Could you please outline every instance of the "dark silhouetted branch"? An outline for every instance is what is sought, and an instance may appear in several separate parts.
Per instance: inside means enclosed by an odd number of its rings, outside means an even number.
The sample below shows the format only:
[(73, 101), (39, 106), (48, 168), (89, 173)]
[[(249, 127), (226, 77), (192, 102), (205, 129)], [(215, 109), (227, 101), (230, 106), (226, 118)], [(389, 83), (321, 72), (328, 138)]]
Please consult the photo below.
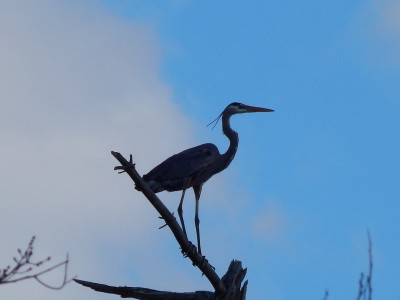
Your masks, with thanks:
[(121, 163), (121, 166), (115, 167), (115, 170), (122, 170), (126, 172), (140, 189), (145, 196), (159, 213), (171, 230), (180, 246), (183, 253), (192, 261), (195, 266), (197, 266), (208, 279), (218, 294), (223, 294), (226, 289), (221, 280), (215, 272), (213, 267), (208, 263), (207, 259), (199, 254), (196, 248), (186, 237), (176, 219), (162, 202), (156, 195), (147, 185), (142, 178), (137, 172), (132, 161), (132, 155), (130, 155), (130, 161), (127, 161), (120, 153), (112, 151), (112, 155)]
[(360, 274), (359, 285), (358, 294), (356, 300), (366, 299), (367, 300), (371, 300), (372, 298), (372, 274), (373, 268), (372, 247), (372, 242), (369, 230), (367, 233), (368, 237), (368, 247), (369, 263), (369, 267), (368, 274), (366, 277), (363, 272)]
[(142, 300), (195, 300), (204, 300), (215, 299), (214, 293), (205, 291), (202, 291), (190, 293), (180, 293), (163, 291), (159, 291), (145, 288), (137, 287), (117, 287), (111, 286), (79, 280), (75, 279), (75, 282), (99, 292), (107, 293), (112, 294), (119, 295), (123, 298), (132, 298)]
[[(15, 283), (21, 281), (30, 279), (34, 279), (42, 285), (48, 288), (57, 290), (63, 288), (67, 283), (72, 281), (67, 279), (69, 259), (67, 254), (66, 260), (45, 269), (40, 270), (41, 266), (47, 263), (51, 260), (51, 257), (46, 257), (48, 258), (36, 262), (32, 261), (33, 251), (33, 245), (35, 240), (35, 236), (33, 236), (28, 245), (25, 251), (18, 249), (18, 256), (13, 258), (14, 263), (14, 267), (8, 266), (4, 269), (0, 269), (0, 284), (4, 284)], [(60, 286), (55, 287), (48, 284), (41, 280), (40, 276), (50, 272), (61, 267), (64, 267), (64, 277), (62, 282)]]
[(106, 293), (118, 295), (122, 298), (132, 298), (142, 300), (218, 300), (245, 300), (245, 298), (247, 287), (247, 280), (244, 284), (242, 288), (240, 288), (242, 281), (247, 271), (242, 268), (240, 261), (232, 261), (228, 269), (227, 273), (223, 276), (222, 280), (227, 287), (226, 294), (218, 296), (212, 292), (206, 291), (186, 292), (182, 293), (162, 291), (138, 287), (117, 287), (80, 280), (74, 279), (74, 281), (82, 285), (90, 288), (96, 291)]
[(131, 178), (144, 195), (158, 212), (167, 225), (171, 230), (180, 246), (182, 253), (192, 261), (193, 265), (197, 266), (210, 282), (214, 288), (215, 292), (203, 291), (189, 292), (181, 293), (162, 291), (138, 287), (117, 287), (80, 280), (75, 280), (75, 282), (100, 292), (119, 295), (123, 298), (131, 298), (143, 300), (158, 300), (163, 299), (167, 300), (171, 299), (178, 300), (245, 300), (247, 289), (247, 280), (242, 286), (242, 282), (246, 274), (246, 269), (243, 269), (240, 261), (233, 260), (230, 265), (225, 275), (220, 279), (213, 268), (205, 257), (199, 254), (196, 247), (189, 241), (173, 215), (142, 179), (142, 177), (138, 174), (132, 161), (132, 154), (128, 162), (120, 153), (112, 151), (112, 155), (122, 164), (113, 169), (122, 171), (120, 173), (126, 172)]

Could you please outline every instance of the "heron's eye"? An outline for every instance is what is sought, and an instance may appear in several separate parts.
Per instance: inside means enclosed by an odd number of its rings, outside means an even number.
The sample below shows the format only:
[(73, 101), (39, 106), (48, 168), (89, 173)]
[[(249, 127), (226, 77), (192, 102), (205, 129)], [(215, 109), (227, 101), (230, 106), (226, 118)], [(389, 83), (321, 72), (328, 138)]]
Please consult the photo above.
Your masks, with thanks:
[(237, 106), (237, 110), (241, 111), (246, 109), (245, 105), (244, 105), (240, 103), (238, 103)]
[(236, 102), (234, 102), (230, 104), (227, 108), (228, 108), (237, 112), (239, 112), (245, 109), (245, 105), (241, 104), (243, 103)]

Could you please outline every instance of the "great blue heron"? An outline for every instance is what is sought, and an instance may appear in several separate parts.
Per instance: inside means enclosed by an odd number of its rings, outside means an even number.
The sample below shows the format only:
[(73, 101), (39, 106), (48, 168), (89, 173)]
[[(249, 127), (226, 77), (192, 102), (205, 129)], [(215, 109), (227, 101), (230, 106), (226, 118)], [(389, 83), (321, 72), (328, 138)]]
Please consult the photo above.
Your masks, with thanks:
[(172, 156), (154, 168), (147, 174), (143, 176), (143, 179), (154, 192), (157, 193), (165, 190), (170, 192), (182, 190), (182, 194), (178, 208), (178, 213), (184, 234), (186, 235), (186, 231), (184, 223), (182, 206), (186, 189), (193, 188), (195, 196), (195, 222), (198, 250), (201, 255), (199, 224), (200, 223), (198, 214), (199, 208), (199, 201), (203, 184), (214, 175), (220, 172), (229, 166), (236, 153), (238, 145), (238, 134), (230, 126), (230, 117), (235, 114), (257, 112), (272, 112), (273, 110), (265, 108), (250, 106), (240, 103), (235, 102), (228, 105), (220, 115), (214, 121), (217, 123), (222, 116), (222, 126), (223, 132), (228, 138), (230, 142), (229, 148), (224, 154), (220, 154), (218, 149), (214, 144), (208, 143), (197, 146), (186, 150)]

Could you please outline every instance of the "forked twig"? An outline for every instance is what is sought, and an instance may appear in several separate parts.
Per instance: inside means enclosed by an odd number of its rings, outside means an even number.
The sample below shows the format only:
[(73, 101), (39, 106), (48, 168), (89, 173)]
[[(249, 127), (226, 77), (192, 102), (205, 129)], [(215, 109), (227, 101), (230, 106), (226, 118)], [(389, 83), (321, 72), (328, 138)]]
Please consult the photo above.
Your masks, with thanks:
[[(5, 284), (14, 283), (30, 279), (34, 279), (42, 285), (48, 288), (58, 290), (62, 289), (65, 285), (73, 279), (68, 279), (68, 268), (69, 260), (68, 253), (65, 260), (59, 263), (45, 269), (41, 270), (40, 269), (41, 266), (47, 263), (51, 260), (51, 257), (48, 257), (42, 260), (36, 262), (32, 260), (33, 252), (34, 247), (33, 246), (35, 240), (35, 236), (33, 236), (30, 241), (25, 251), (23, 251), (20, 249), (17, 250), (18, 256), (13, 258), (14, 263), (15, 263), (13, 267), (9, 266), (3, 269), (0, 269), (0, 284)], [(64, 275), (63, 280), (60, 286), (53, 286), (46, 283), (39, 277), (54, 270), (64, 266)]]

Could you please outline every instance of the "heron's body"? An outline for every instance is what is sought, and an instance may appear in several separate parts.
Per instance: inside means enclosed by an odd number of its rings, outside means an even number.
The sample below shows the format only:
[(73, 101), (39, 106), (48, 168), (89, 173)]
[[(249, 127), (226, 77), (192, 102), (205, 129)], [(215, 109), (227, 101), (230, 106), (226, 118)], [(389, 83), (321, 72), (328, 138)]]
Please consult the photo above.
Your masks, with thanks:
[(195, 186), (201, 185), (211, 178), (215, 174), (222, 171), (224, 168), (216, 166), (214, 162), (222, 157), (218, 149), (214, 144), (207, 143), (186, 150), (172, 156), (153, 169), (147, 174), (143, 176), (144, 181), (146, 182), (153, 191), (157, 193), (165, 190), (171, 192), (186, 189)]
[(227, 168), (234, 157), (236, 153), (238, 145), (238, 134), (230, 126), (230, 118), (233, 114), (251, 112), (267, 112), (273, 110), (262, 108), (249, 106), (239, 103), (234, 102), (227, 106), (220, 116), (217, 119), (217, 123), (221, 116), (223, 133), (230, 139), (230, 144), (228, 149), (224, 154), (220, 154), (219, 150), (214, 144), (208, 143), (197, 146), (183, 151), (170, 157), (150, 171), (149, 173), (143, 176), (143, 179), (154, 192), (157, 193), (165, 190), (169, 192), (183, 190), (182, 195), (178, 210), (179, 215), (183, 229), (186, 234), (183, 218), (182, 205), (186, 189), (193, 188), (196, 200), (196, 208), (195, 219), (198, 247), (201, 254), (199, 227), (198, 208), (202, 185), (214, 175)]

